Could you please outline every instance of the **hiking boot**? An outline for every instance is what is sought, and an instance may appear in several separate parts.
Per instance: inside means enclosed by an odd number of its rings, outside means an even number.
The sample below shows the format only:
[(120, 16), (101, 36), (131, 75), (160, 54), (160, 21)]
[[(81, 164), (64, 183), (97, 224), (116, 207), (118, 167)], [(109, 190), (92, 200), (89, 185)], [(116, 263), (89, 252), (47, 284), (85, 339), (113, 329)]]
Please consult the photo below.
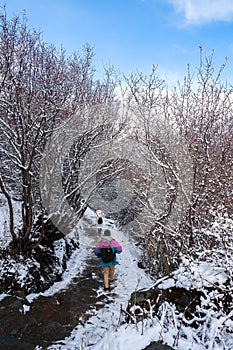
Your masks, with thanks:
[(110, 287), (104, 287), (104, 291), (110, 291)]
[(109, 284), (111, 284), (115, 282), (114, 278), (113, 280), (109, 280)]

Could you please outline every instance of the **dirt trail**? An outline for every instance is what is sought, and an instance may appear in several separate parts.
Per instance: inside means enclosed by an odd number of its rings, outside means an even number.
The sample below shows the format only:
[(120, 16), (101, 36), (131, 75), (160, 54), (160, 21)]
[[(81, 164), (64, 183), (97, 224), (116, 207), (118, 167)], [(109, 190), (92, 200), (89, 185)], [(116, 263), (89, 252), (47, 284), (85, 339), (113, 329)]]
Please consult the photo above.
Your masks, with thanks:
[[(41, 295), (30, 304), (30, 309), (27, 313), (22, 313), (22, 306), (26, 302), (16, 297), (8, 296), (0, 302), (0, 350), (32, 350), (38, 345), (45, 349), (54, 342), (69, 336), (73, 328), (88, 317), (86, 311), (96, 310), (100, 308), (104, 305), (104, 301), (97, 297), (97, 290), (103, 284), (102, 275), (102, 270), (98, 265), (98, 260), (90, 252), (90, 256), (85, 262), (85, 268), (80, 276), (77, 270), (77, 275), (66, 288), (50, 296), (43, 296)], [(85, 223), (85, 235), (89, 236), (90, 241), (94, 241), (98, 238), (96, 235), (96, 228), (91, 227), (91, 222), (87, 220)]]

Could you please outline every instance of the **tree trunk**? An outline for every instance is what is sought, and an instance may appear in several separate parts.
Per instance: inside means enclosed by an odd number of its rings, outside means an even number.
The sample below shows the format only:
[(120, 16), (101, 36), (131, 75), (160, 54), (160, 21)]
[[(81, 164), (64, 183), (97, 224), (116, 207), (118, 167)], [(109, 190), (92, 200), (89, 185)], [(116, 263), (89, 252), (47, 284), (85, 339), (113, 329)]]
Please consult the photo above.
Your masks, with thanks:
[(6, 197), (8, 205), (9, 213), (9, 218), (10, 226), (9, 224), (10, 230), (10, 232), (13, 240), (13, 244), (16, 245), (18, 241), (17, 238), (17, 237), (14, 231), (14, 215), (12, 203), (11, 197), (10, 195), (5, 188), (4, 185), (1, 175), (0, 177), (0, 187), (4, 196)]

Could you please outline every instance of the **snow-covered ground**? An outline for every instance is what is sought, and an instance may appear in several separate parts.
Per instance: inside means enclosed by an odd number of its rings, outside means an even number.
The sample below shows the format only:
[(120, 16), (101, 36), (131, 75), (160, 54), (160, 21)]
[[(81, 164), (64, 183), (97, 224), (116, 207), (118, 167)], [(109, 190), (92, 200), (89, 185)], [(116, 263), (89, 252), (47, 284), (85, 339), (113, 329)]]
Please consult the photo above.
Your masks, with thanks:
[[(121, 307), (125, 310), (129, 299), (132, 292), (139, 289), (151, 287), (155, 282), (151, 280), (144, 270), (138, 268), (137, 264), (140, 253), (133, 242), (129, 242), (122, 232), (113, 229), (113, 236), (123, 245), (123, 250), (122, 254), (118, 256), (119, 265), (116, 266), (117, 283), (114, 289), (114, 297), (111, 304), (106, 303), (106, 305), (94, 314), (90, 318), (84, 325), (79, 325), (72, 331), (71, 335), (62, 342), (53, 345), (48, 349), (59, 350), (83, 350), (87, 349), (96, 350), (108, 350), (112, 349), (117, 350), (142, 350), (153, 341), (162, 341), (175, 349), (184, 350), (190, 349), (194, 350), (215, 349), (213, 350), (233, 349), (233, 309), (228, 315), (222, 316), (211, 307), (205, 316), (203, 331), (200, 336), (200, 330), (187, 327), (182, 324), (175, 315), (176, 311), (173, 305), (166, 303), (162, 306), (160, 318), (149, 318), (137, 324), (131, 324), (121, 323), (123, 315), (120, 311)], [(210, 263), (205, 263), (195, 264), (184, 259), (179, 269), (174, 275), (174, 279), (167, 279), (161, 282), (160, 286), (164, 288), (173, 286), (198, 289), (215, 284), (221, 285), (226, 281), (227, 276), (223, 267), (217, 267)], [(88, 237), (85, 236), (85, 226), (79, 228), (84, 236), (82, 250), (86, 252), (84, 256), (89, 254), (88, 245)], [(94, 220), (93, 214), (88, 211), (88, 215)], [(205, 301), (211, 305), (211, 295), (209, 300)], [(222, 331), (227, 324), (227, 332)], [(206, 310), (202, 309), (206, 314)]]
[[(122, 254), (118, 256), (119, 263), (116, 267), (116, 285), (113, 291), (114, 296), (109, 295), (108, 300), (112, 301), (96, 312), (91, 311), (91, 316), (87, 322), (76, 326), (69, 337), (60, 342), (49, 347), (50, 350), (108, 350), (112, 349), (117, 350), (142, 350), (153, 341), (162, 341), (175, 349), (184, 350), (202, 350), (206, 349), (219, 350), (229, 350), (233, 349), (233, 309), (229, 315), (221, 315), (212, 308), (203, 309), (205, 316), (204, 324), (201, 336), (198, 328), (195, 332), (193, 328), (182, 325), (182, 320), (178, 321), (174, 306), (166, 303), (162, 306), (160, 318), (156, 318), (150, 317), (146, 320), (137, 324), (128, 324), (121, 322), (124, 316), (121, 312), (121, 308), (125, 310), (127, 306), (130, 295), (136, 290), (151, 287), (155, 282), (146, 274), (144, 270), (138, 268), (137, 264), (140, 252), (133, 242), (129, 242), (122, 232), (113, 228), (113, 236), (123, 245), (123, 250)], [(178, 271), (175, 272), (174, 278), (161, 281), (160, 286), (164, 288), (175, 286), (180, 287), (201, 289), (216, 284), (221, 285), (226, 281), (227, 276), (223, 267), (217, 267), (210, 263), (203, 263), (197, 264), (184, 259)], [(82, 244), (81, 248), (82, 252), (82, 261), (79, 259), (78, 263), (80, 268), (87, 256), (93, 252), (90, 249), (94, 242), (87, 237), (85, 224), (80, 223), (79, 232)], [(59, 283), (69, 283), (70, 274), (64, 276), (64, 281)], [(93, 212), (87, 211), (90, 221), (94, 221)], [(204, 303), (209, 303), (211, 306), (211, 296)], [(223, 329), (227, 324), (227, 331), (223, 333)], [(59, 284), (50, 289), (55, 291)]]
[[(106, 301), (112, 301), (96, 312), (91, 311), (92, 315), (84, 325), (78, 325), (73, 331), (70, 336), (61, 343), (52, 345), (49, 349), (92, 349), (132, 349), (131, 344), (126, 348), (125, 340), (118, 337), (118, 332), (122, 332), (121, 329), (125, 329), (124, 332), (127, 338), (131, 338), (129, 327), (127, 336), (127, 329), (119, 327), (121, 314), (121, 308), (126, 309), (130, 295), (136, 290), (144, 288), (148, 288), (152, 286), (153, 282), (149, 276), (141, 269), (139, 269), (137, 265), (140, 252), (133, 242), (129, 242), (122, 232), (112, 227), (111, 229), (113, 237), (123, 246), (123, 253), (117, 256), (118, 263), (116, 266), (116, 279), (115, 286), (112, 291), (106, 298)], [(88, 255), (93, 254), (90, 247), (93, 246), (93, 237), (89, 240), (86, 235), (85, 224), (81, 224), (79, 230), (81, 245), (83, 260), (78, 259), (81, 266)], [(135, 349), (142, 349), (142, 346), (148, 345), (148, 339), (143, 339), (139, 336), (140, 342)], [(95, 220), (92, 213), (88, 211), (89, 218)], [(114, 348), (112, 345), (112, 339), (115, 339), (115, 343)], [(116, 344), (116, 339), (118, 339), (119, 344)], [(95, 273), (93, 270), (93, 278)], [(80, 233), (80, 228), (83, 230)], [(101, 291), (99, 291), (101, 296)]]
[[(88, 322), (82, 322), (81, 318), (69, 337), (50, 346), (48, 350), (142, 350), (153, 341), (162, 341), (175, 349), (182, 350), (233, 350), (233, 308), (227, 316), (212, 307), (211, 294), (204, 302), (203, 310), (205, 319), (203, 320), (204, 326), (198, 330), (183, 324), (181, 319), (177, 315), (174, 305), (164, 303), (161, 308), (159, 317), (151, 317), (135, 324), (128, 324), (123, 322), (124, 314), (120, 311), (126, 309), (130, 296), (134, 291), (145, 288), (150, 288), (155, 282), (143, 270), (138, 267), (138, 262), (140, 254), (139, 248), (120, 231), (114, 227), (111, 223), (105, 222), (106, 226), (111, 228), (113, 236), (123, 247), (123, 253), (117, 256), (119, 263), (116, 267), (116, 281), (114, 289), (106, 298), (106, 304), (100, 309), (90, 309)], [(84, 218), (80, 222), (76, 231), (71, 234), (76, 236), (78, 231), (80, 243), (80, 249), (73, 253), (66, 270), (61, 281), (56, 283), (45, 292), (39, 294), (48, 296), (68, 287), (72, 279), (83, 272), (86, 259), (93, 254), (92, 248), (99, 238), (98, 234), (92, 234), (99, 231), (95, 226), (95, 214), (88, 209)], [(179, 270), (174, 273), (174, 278), (161, 281), (160, 286), (164, 288), (175, 286), (188, 288), (193, 287), (201, 290), (207, 286), (216, 284), (220, 286), (226, 281), (227, 276), (224, 264), (216, 266), (211, 262), (191, 262), (184, 258)], [(38, 294), (32, 294), (26, 297), (31, 302), (38, 297)], [(57, 254), (62, 253), (62, 245), (57, 243)], [(209, 303), (209, 308), (205, 308), (205, 303)], [(91, 276), (96, 277), (94, 270)], [(1, 220), (0, 225), (5, 224)], [(41, 349), (38, 345), (37, 350)]]

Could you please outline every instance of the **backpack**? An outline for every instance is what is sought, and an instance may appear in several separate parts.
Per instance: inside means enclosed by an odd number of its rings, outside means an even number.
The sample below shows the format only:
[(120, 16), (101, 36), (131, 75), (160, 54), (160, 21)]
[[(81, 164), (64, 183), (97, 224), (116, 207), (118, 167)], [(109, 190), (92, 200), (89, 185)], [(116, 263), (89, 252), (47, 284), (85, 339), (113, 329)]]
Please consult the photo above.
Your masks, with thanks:
[(98, 217), (97, 222), (99, 225), (103, 223), (103, 221), (102, 217)]
[(107, 246), (109, 247), (103, 247), (102, 246), (100, 255), (104, 263), (108, 263), (113, 261), (115, 257), (115, 255), (112, 248), (110, 247), (112, 246)]

